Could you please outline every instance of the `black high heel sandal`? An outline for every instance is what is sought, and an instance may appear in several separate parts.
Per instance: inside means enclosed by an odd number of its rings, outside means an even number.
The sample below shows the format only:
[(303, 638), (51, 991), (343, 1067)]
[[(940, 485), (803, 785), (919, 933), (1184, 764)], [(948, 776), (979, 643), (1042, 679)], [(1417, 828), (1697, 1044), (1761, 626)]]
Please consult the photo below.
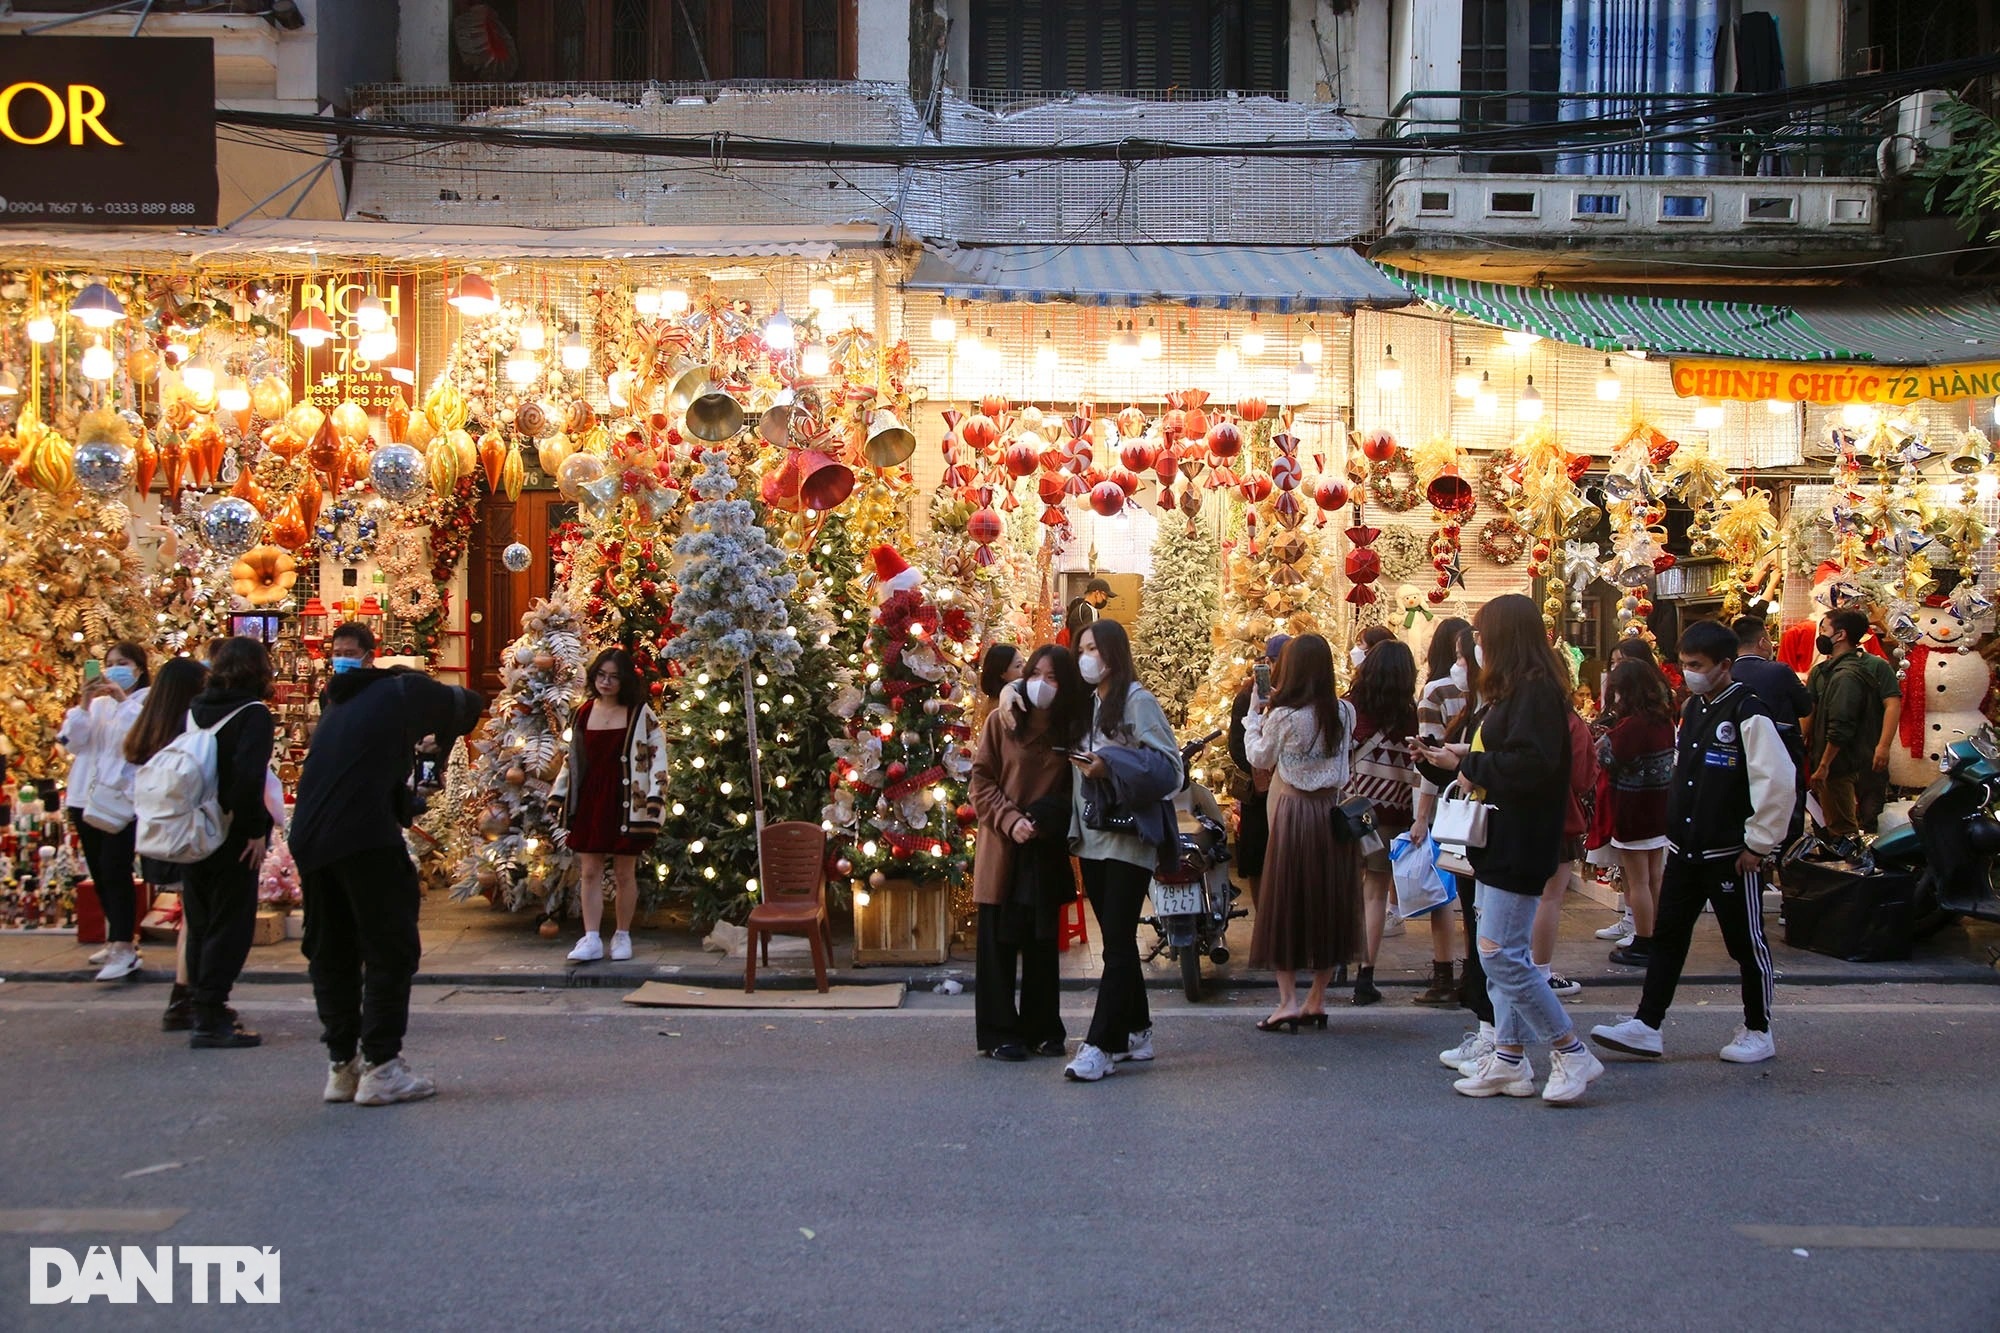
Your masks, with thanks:
[(1312, 1013), (1301, 1013), (1299, 1022), (1304, 1026), (1325, 1030), (1328, 1026), (1327, 1015), (1324, 1011)]
[(1254, 1025), (1260, 1032), (1273, 1033), (1282, 1031), (1292, 1034), (1297, 1034), (1302, 1017), (1295, 1015), (1282, 1018), (1268, 1018), (1259, 1021)]

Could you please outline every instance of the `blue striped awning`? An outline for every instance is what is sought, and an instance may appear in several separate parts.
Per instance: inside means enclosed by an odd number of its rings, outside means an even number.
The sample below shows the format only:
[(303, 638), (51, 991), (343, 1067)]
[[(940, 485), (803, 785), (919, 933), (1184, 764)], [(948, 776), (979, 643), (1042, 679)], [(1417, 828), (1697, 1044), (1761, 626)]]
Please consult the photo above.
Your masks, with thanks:
[(1102, 306), (1183, 305), (1192, 307), (1290, 313), (1400, 307), (1412, 303), (1412, 293), (1347, 247), (1263, 247), (1163, 244), (1159, 245), (1054, 245), (963, 247), (926, 253), (903, 287), (956, 299), (996, 302), (1064, 302)]

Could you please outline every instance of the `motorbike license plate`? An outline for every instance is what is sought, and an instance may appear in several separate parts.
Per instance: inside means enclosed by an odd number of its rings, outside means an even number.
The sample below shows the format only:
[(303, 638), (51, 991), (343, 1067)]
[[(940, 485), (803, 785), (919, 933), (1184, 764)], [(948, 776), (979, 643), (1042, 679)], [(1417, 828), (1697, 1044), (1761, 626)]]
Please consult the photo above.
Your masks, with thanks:
[(1202, 886), (1199, 882), (1187, 884), (1164, 884), (1154, 881), (1150, 889), (1150, 895), (1156, 914), (1163, 917), (1200, 914), (1204, 909), (1204, 896)]

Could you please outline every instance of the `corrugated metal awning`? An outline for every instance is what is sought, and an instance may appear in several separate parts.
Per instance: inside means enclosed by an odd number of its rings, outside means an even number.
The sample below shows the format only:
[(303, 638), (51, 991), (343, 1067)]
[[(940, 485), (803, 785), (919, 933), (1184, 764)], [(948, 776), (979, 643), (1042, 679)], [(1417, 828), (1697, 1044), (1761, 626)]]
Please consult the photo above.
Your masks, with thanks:
[(2000, 301), (1989, 291), (1903, 291), (1895, 295), (1870, 292), (1802, 294), (1794, 304), (1783, 304), (1521, 287), (1384, 268), (1424, 302), (1489, 324), (1601, 350), (1644, 349), (1655, 354), (1802, 362), (1858, 362), (1902, 367), (1994, 360), (2000, 354)]
[(1357, 253), (1345, 247), (1264, 247), (1162, 244), (1158, 245), (1053, 245), (965, 247), (928, 252), (903, 286), (909, 291), (934, 292), (950, 298), (998, 302), (1056, 302), (1125, 307), (1158, 304), (1289, 313), (1408, 305), (1412, 295)]

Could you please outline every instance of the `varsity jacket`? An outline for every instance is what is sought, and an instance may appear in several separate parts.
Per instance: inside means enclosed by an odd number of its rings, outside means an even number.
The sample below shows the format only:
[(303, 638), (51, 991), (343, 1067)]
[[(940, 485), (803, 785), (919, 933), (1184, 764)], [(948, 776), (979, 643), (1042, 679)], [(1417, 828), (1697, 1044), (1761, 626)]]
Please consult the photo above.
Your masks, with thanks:
[(1764, 857), (1777, 852), (1785, 836), (1796, 797), (1795, 767), (1773, 719), (1746, 685), (1736, 681), (1708, 701), (1692, 695), (1683, 708), (1669, 808), (1668, 835), (1674, 855), (1702, 861), (1730, 860), (1746, 849)]

